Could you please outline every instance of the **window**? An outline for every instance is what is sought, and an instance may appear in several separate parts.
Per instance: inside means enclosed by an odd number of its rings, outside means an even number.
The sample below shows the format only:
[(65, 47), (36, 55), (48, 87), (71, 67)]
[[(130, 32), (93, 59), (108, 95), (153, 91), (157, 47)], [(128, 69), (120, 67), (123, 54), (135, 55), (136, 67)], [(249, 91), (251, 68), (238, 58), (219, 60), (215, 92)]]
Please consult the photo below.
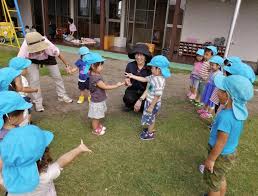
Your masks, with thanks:
[(78, 13), (79, 16), (89, 16), (90, 12), (89, 13), (90, 9), (89, 11), (90, 5), (89, 6), (90, 2), (89, 0), (79, 0)]

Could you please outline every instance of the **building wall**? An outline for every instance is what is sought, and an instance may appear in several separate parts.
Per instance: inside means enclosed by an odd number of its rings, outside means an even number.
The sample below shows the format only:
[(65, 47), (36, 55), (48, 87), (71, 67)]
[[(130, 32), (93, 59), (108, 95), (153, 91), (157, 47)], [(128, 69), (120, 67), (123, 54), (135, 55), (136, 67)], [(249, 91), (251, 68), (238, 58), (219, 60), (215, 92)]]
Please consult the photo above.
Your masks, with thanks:
[[(197, 39), (198, 42), (201, 43), (208, 41), (212, 41), (217, 37), (224, 37), (227, 39), (234, 11), (235, 5), (235, 1), (231, 1), (227, 0), (224, 3), (219, 0), (187, 0), (183, 24), (181, 39), (182, 41), (186, 41), (190, 38)], [(258, 22), (258, 0), (242, 0), (240, 11), (235, 30), (233, 37), (233, 42), (230, 49), (229, 55), (236, 55), (241, 57), (242, 59), (256, 62), (258, 58)]]

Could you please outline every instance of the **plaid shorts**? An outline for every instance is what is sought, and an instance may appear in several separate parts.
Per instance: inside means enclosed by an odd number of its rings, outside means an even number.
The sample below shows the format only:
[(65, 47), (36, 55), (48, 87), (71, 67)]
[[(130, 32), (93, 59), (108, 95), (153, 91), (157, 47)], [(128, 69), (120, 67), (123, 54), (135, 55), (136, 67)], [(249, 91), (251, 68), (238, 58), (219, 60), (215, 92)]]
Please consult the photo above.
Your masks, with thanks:
[(152, 113), (148, 113), (147, 110), (149, 107), (151, 103), (149, 101), (145, 101), (144, 109), (141, 121), (142, 126), (143, 125), (148, 125), (148, 126), (154, 123), (157, 115), (159, 111), (161, 106), (161, 102), (158, 102), (154, 107)]
[[(215, 162), (213, 173), (206, 169), (204, 171), (204, 180), (206, 183), (208, 187), (209, 191), (219, 192), (217, 191), (219, 191), (221, 187), (221, 183), (225, 177), (226, 175), (231, 169), (234, 165), (236, 158), (236, 153), (231, 153), (233, 154), (225, 155), (219, 155), (219, 156)], [(211, 149), (212, 149), (210, 145), (208, 147), (208, 153), (210, 153)]]

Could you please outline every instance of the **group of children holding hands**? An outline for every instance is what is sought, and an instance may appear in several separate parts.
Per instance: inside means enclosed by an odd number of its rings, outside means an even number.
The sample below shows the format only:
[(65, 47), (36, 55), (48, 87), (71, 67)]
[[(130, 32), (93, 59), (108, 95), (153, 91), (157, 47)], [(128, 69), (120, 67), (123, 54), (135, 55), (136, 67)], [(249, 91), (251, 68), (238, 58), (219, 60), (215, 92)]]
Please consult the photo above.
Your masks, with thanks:
[[(39, 89), (30, 88), (25, 78), (27, 68), (32, 64), (30, 60), (18, 56), (9, 61), (9, 67), (0, 69), (0, 167), (2, 171), (0, 177), (0, 183), (8, 192), (8, 196), (19, 195), (34, 195), (55, 196), (56, 194), (53, 182), (60, 174), (63, 168), (82, 152), (92, 152), (81, 141), (80, 145), (62, 156), (54, 163), (49, 152), (49, 145), (54, 137), (52, 133), (30, 124), (30, 111), (32, 104), (27, 93), (37, 92)], [(244, 122), (248, 115), (246, 104), (253, 96), (253, 84), (255, 76), (251, 69), (237, 57), (231, 57), (224, 59), (217, 55), (217, 49), (213, 45), (197, 51), (196, 61), (190, 77), (191, 82), (188, 97), (202, 107), (198, 112), (202, 118), (209, 118), (214, 115), (215, 105), (220, 106), (212, 125), (208, 145), (208, 155), (203, 164), (205, 180), (209, 188), (208, 196), (219, 195), (224, 195), (226, 191), (226, 181), (225, 176), (232, 167), (235, 160), (238, 142), (243, 129)], [(125, 85), (124, 81), (112, 85), (105, 82), (102, 76), (105, 59), (98, 54), (90, 51), (85, 46), (78, 50), (80, 57), (75, 64), (77, 68), (69, 68), (68, 72), (73, 73), (79, 70), (78, 86), (80, 93), (77, 103), (81, 105), (86, 99), (89, 103), (88, 116), (91, 120), (92, 133), (99, 136), (105, 134), (107, 129), (100, 120), (105, 117), (107, 96), (105, 91), (118, 88)], [(148, 126), (141, 131), (140, 136), (141, 140), (151, 140), (155, 138), (155, 121), (161, 106), (161, 101), (166, 81), (171, 75), (169, 68), (170, 61), (161, 54), (153, 57), (147, 66), (151, 66), (151, 75), (145, 78), (128, 73), (124, 73), (126, 78), (148, 83), (146, 90), (141, 97), (145, 102), (141, 123)]]

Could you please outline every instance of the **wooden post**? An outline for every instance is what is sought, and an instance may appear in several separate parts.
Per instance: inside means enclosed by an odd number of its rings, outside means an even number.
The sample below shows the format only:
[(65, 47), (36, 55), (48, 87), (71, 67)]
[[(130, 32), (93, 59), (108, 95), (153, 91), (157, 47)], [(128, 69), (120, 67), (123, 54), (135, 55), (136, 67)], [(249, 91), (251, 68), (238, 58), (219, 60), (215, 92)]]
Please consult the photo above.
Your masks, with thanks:
[(43, 27), (44, 35), (47, 36), (48, 36), (48, 29), (49, 25), (48, 27), (49, 22), (48, 13), (48, 0), (42, 0), (42, 9), (43, 23)]
[(104, 50), (104, 43), (105, 27), (105, 0), (100, 0), (100, 49), (103, 50)]
[(176, 0), (175, 10), (174, 13), (173, 24), (171, 37), (170, 42), (170, 55), (169, 55), (171, 59), (173, 58), (173, 54), (175, 45), (175, 43), (177, 36), (177, 30), (178, 20), (178, 16), (180, 12), (180, 10), (181, 0)]

